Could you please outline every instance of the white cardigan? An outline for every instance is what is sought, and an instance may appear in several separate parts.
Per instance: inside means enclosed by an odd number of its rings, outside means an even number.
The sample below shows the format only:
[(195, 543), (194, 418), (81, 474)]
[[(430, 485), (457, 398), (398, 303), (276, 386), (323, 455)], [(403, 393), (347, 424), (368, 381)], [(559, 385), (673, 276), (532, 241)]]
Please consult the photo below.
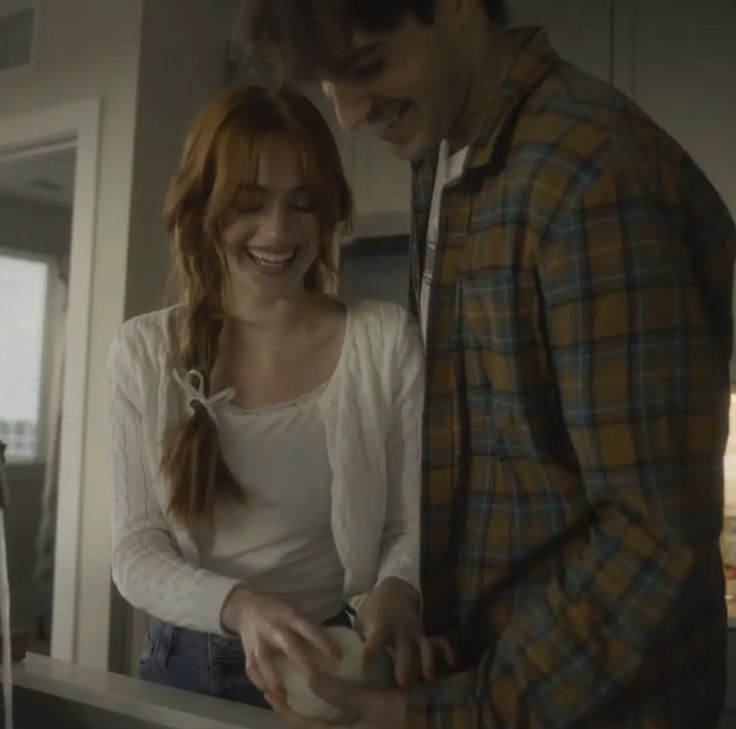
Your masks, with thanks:
[[(345, 599), (370, 591), (377, 582), (389, 576), (400, 577), (419, 589), (420, 428), (423, 397), (423, 351), (418, 331), (408, 313), (396, 305), (380, 302), (363, 302), (349, 305), (343, 366), (334, 374), (338, 379), (321, 401), (332, 477), (332, 529), (338, 554), (345, 569)], [(223, 633), (219, 615), (228, 594), (242, 580), (214, 573), (199, 566), (198, 548), (188, 532), (168, 517), (169, 486), (160, 472), (162, 438), (169, 427), (188, 418), (187, 397), (171, 375), (174, 368), (183, 369), (174, 358), (173, 307), (126, 321), (111, 348), (108, 363), (108, 418), (113, 471), (112, 576), (122, 595), (135, 606), (179, 626), (211, 633)]]

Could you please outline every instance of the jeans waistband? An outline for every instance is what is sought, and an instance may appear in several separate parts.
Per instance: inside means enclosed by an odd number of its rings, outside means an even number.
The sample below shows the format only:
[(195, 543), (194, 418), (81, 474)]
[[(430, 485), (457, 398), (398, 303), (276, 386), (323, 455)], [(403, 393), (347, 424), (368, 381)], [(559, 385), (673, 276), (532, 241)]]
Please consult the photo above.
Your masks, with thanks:
[[(153, 617), (150, 623), (148, 633), (152, 640), (169, 648), (173, 646), (183, 646), (195, 650), (208, 651), (210, 644), (219, 649), (242, 652), (242, 646), (240, 637), (236, 635), (229, 635), (211, 634), (177, 626), (172, 623)], [(351, 627), (353, 614), (350, 607), (346, 606), (336, 615), (323, 622), (323, 626), (340, 626)]]

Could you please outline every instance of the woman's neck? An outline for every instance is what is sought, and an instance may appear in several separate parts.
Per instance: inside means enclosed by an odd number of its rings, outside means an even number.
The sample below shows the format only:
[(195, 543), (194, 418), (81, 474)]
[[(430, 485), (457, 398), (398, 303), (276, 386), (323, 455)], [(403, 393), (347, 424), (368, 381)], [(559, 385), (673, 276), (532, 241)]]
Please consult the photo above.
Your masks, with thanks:
[(211, 374), (211, 385), (214, 392), (226, 387), (235, 387), (241, 405), (268, 402), (277, 402), (308, 391), (326, 380), (334, 370), (342, 347), (346, 313), (344, 305), (340, 301), (318, 293), (305, 293), (304, 297), (271, 303), (261, 309), (252, 307), (234, 309), (226, 316), (220, 339), (218, 357)]
[(266, 361), (276, 358), (286, 350), (292, 349), (295, 343), (309, 337), (320, 315), (325, 309), (326, 297), (318, 293), (304, 291), (292, 297), (277, 300), (239, 302), (232, 307), (225, 321), (222, 344), (236, 357), (242, 352), (248, 352), (248, 357)]

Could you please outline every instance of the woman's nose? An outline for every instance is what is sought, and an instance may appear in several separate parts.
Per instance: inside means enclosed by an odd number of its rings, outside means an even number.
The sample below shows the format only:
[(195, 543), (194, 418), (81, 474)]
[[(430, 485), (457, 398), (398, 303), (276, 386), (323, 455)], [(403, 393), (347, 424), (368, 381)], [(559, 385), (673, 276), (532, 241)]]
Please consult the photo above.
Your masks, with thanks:
[(287, 237), (290, 226), (288, 213), (279, 205), (274, 205), (266, 214), (261, 227), (263, 233), (270, 239), (277, 241)]

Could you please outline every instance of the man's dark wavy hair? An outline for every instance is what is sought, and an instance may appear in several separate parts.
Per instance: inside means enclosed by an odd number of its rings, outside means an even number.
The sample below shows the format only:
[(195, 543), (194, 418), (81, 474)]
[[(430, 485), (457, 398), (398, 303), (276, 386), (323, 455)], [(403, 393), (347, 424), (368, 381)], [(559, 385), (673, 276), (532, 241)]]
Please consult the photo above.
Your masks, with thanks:
[[(274, 58), (290, 75), (307, 77), (329, 65), (330, 60), (327, 56), (331, 41), (346, 37), (356, 28), (369, 32), (386, 32), (396, 27), (407, 14), (411, 14), (424, 24), (433, 24), (435, 17), (436, 0), (245, 0), (236, 31), (236, 37), (251, 56), (256, 58), (262, 63)], [(509, 23), (509, 14), (505, 0), (480, 0), (492, 23), (503, 26)]]

